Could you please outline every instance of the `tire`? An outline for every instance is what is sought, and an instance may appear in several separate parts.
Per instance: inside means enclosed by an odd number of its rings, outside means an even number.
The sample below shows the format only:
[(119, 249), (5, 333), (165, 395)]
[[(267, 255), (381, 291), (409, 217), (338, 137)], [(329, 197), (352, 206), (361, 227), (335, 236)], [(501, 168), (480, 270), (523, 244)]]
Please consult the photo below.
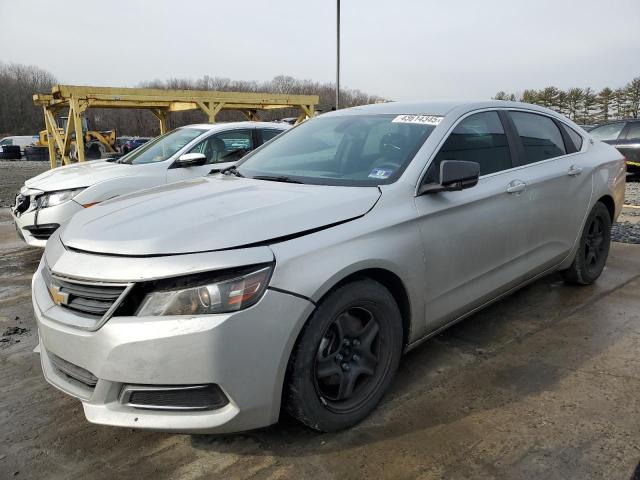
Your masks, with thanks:
[(601, 274), (606, 262), (610, 248), (612, 220), (607, 207), (601, 202), (596, 202), (585, 223), (579, 242), (579, 247), (573, 262), (569, 268), (562, 273), (566, 283), (580, 285), (589, 285), (595, 282)]
[(13, 160), (20, 160), (21, 156), (20, 146), (9, 145), (5, 145), (0, 153), (0, 159)]
[(285, 408), (290, 415), (312, 429), (328, 432), (347, 428), (363, 420), (377, 405), (390, 385), (398, 367), (401, 355), (403, 339), (402, 320), (399, 308), (390, 292), (379, 283), (369, 279), (361, 279), (344, 284), (328, 294), (319, 304), (300, 335), (289, 362), (285, 390)]
[(106, 151), (105, 146), (97, 142), (91, 144), (86, 148), (85, 159), (88, 160), (92, 160), (99, 159), (103, 158), (103, 155)]
[(28, 161), (49, 161), (48, 152), (48, 148), (46, 147), (27, 146), (25, 149), (25, 159)]

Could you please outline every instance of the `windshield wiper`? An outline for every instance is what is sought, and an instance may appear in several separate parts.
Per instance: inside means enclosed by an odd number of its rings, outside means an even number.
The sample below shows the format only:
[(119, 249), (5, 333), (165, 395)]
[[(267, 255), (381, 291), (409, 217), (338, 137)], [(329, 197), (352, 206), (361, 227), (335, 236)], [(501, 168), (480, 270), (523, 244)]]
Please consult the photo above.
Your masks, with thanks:
[(208, 173), (219, 173), (227, 175), (234, 175), (238, 177), (244, 177), (237, 169), (237, 165), (232, 165), (228, 167), (223, 169), (213, 169)]
[(290, 178), (292, 177), (284, 176), (278, 176), (262, 175), (258, 175), (250, 178), (261, 180), (280, 182), (302, 184), (303, 182)]

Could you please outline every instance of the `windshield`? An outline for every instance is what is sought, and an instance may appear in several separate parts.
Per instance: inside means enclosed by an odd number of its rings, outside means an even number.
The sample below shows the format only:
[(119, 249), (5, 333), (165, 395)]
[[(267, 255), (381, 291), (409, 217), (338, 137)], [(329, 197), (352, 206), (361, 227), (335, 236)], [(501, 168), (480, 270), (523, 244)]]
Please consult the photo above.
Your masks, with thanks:
[(330, 185), (369, 186), (391, 183), (398, 178), (435, 126), (421, 122), (425, 117), (402, 115), (354, 115), (350, 116), (334, 116), (314, 118), (278, 136), (266, 146), (247, 156), (236, 169), (245, 177), (270, 177), (275, 180)]
[(183, 147), (206, 131), (202, 129), (188, 128), (180, 128), (167, 133), (152, 140), (145, 143), (120, 159), (118, 163), (135, 164), (144, 164), (164, 161), (170, 158)]

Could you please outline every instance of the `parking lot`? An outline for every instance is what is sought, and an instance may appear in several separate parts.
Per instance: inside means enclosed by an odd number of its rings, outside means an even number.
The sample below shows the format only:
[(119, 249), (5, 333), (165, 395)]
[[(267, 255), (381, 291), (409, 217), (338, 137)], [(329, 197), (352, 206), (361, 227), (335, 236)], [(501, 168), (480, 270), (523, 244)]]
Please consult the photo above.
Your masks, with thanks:
[[(38, 341), (30, 300), (30, 279), (42, 251), (24, 247), (16, 237), (8, 210), (0, 209), (0, 478), (180, 478), (421, 478), (588, 478), (629, 479), (640, 459), (640, 372), (640, 245), (614, 242), (605, 272), (594, 287), (566, 287), (558, 275), (548, 276), (422, 345), (405, 357), (391, 391), (372, 416), (354, 429), (335, 434), (315, 434), (286, 418), (268, 429), (223, 437), (176, 435), (94, 426), (85, 421), (80, 403), (48, 385), (42, 377), (38, 355), (32, 352)], [(628, 207), (622, 220), (636, 228), (637, 210)], [(3, 196), (11, 182), (4, 175)], [(630, 240), (626, 228), (618, 239)]]

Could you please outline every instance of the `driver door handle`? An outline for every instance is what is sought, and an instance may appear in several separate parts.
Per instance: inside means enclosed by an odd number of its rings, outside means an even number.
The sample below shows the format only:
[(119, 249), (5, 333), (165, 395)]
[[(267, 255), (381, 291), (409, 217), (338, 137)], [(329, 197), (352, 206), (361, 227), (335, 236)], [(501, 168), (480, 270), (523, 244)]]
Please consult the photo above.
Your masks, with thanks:
[(510, 182), (507, 187), (506, 189), (507, 193), (519, 193), (525, 190), (527, 185), (526, 183), (520, 180), (515, 180), (511, 182)]
[(580, 167), (576, 165), (571, 165), (567, 173), (570, 176), (576, 176), (581, 174), (583, 170), (582, 167)]

